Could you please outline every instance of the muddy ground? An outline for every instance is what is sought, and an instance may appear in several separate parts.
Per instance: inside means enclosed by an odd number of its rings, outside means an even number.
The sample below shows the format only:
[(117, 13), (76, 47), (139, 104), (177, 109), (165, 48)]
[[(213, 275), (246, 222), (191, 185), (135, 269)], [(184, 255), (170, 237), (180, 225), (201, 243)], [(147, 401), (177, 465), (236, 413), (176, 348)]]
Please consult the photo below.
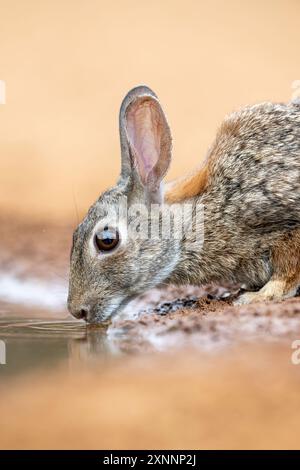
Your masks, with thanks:
[[(1, 397), (0, 408), (1, 424), (0, 447), (5, 448), (69, 448), (263, 448), (268, 447), (299, 448), (298, 432), (300, 420), (300, 367), (292, 363), (292, 342), (300, 338), (300, 297), (280, 303), (258, 304), (233, 308), (232, 299), (237, 295), (238, 286), (220, 286), (159, 288), (148, 293), (135, 301), (105, 329), (86, 328), (80, 321), (80, 336), (70, 341), (68, 357), (46, 371), (41, 368), (0, 380)], [(0, 288), (2, 301), (0, 317), (43, 319), (49, 321), (70, 320), (65, 305), (69, 254), (72, 226), (30, 225), (24, 220), (18, 221), (3, 217), (0, 221), (2, 249), (0, 256), (1, 265)], [(23, 294), (34, 285), (39, 289), (60, 285), (62, 291), (58, 299), (54, 290), (45, 304), (45, 296), (41, 290), (41, 306)], [(14, 296), (13, 287), (16, 279), (18, 292)]]

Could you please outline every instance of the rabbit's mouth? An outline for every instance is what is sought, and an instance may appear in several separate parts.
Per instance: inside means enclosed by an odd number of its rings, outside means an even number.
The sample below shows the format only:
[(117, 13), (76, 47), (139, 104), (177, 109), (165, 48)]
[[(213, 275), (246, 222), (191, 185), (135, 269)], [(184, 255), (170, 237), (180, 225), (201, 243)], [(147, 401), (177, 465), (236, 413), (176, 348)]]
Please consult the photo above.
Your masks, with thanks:
[(88, 325), (104, 325), (109, 324), (116, 315), (121, 312), (124, 307), (130, 302), (131, 298), (125, 298), (119, 297), (118, 299), (114, 298), (113, 302), (109, 303), (104, 309), (102, 304), (97, 305), (92, 309), (89, 312), (85, 319)]

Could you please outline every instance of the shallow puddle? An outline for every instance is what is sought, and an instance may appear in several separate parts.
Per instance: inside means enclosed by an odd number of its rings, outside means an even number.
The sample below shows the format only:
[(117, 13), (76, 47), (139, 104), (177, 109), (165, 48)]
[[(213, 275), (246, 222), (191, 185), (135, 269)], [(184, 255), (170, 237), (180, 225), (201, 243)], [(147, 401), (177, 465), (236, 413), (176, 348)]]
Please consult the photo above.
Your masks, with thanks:
[(104, 328), (90, 329), (82, 322), (69, 320), (55, 321), (32, 319), (12, 318), (0, 318), (0, 339), (5, 343), (5, 360), (6, 364), (0, 366), (0, 377), (9, 376), (28, 372), (35, 368), (44, 369), (50, 367), (54, 367), (63, 362), (68, 366), (83, 363), (92, 363), (97, 357), (102, 360), (112, 353), (107, 340), (106, 331)]

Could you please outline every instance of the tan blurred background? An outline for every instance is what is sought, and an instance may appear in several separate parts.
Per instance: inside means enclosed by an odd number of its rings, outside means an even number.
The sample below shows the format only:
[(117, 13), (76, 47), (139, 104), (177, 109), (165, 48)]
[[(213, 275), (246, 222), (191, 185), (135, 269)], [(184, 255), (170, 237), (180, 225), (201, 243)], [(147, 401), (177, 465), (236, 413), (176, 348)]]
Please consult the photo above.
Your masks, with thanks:
[(268, 100), (278, 101), (290, 99), (292, 82), (300, 78), (299, 54), (300, 34), (300, 2), (296, 0), (227, 0), (198, 1), (194, 0), (133, 0), (108, 2), (101, 0), (0, 0), (0, 78), (6, 82), (7, 103), (0, 106), (0, 210), (45, 219), (66, 220), (75, 218), (75, 203), (81, 216), (102, 189), (114, 183), (119, 170), (119, 150), (117, 118), (120, 101), (129, 88), (137, 84), (144, 83), (152, 87), (160, 97), (172, 127), (174, 139), (174, 157), (169, 177), (176, 177), (199, 163), (214, 135), (216, 128), (225, 114), (244, 104)]

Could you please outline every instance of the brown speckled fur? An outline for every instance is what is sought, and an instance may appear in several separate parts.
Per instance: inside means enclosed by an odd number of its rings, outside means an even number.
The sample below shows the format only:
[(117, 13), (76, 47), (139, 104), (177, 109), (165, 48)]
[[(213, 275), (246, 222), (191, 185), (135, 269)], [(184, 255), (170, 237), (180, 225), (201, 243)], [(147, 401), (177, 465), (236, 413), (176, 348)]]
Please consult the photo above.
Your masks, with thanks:
[(192, 184), (185, 183), (187, 192), (180, 181), (177, 188), (175, 181), (166, 192), (166, 199), (173, 202), (173, 190), (176, 195), (176, 202), (185, 201), (192, 196), (205, 204), (207, 216), (205, 242), (201, 255), (196, 257), (201, 269), (200, 276), (193, 263), (188, 275), (194, 277), (192, 273), (196, 270), (196, 278), (203, 276), (203, 266), (208, 265), (203, 281), (219, 281), (220, 268), (224, 272), (223, 277), (238, 282), (245, 282), (251, 289), (263, 286), (268, 279), (270, 283), (261, 291), (242, 295), (236, 303), (246, 303), (258, 300), (277, 300), (294, 295), (300, 282), (300, 241), (298, 228), (300, 219), (300, 109), (296, 104), (278, 105), (263, 103), (242, 110), (227, 117), (220, 129), (203, 167), (196, 176), (200, 182), (199, 189), (194, 185), (195, 177), (191, 176)]

